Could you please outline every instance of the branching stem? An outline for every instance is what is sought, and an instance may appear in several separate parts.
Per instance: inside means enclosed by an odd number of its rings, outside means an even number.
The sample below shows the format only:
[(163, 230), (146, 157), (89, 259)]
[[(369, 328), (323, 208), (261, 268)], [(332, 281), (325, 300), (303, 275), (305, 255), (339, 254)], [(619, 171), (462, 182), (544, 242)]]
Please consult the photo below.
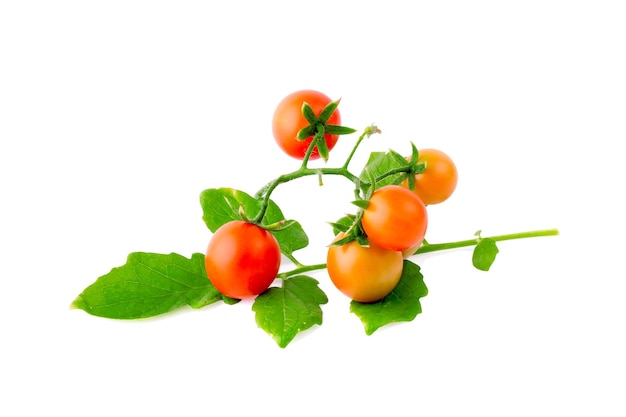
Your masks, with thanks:
[[(419, 255), (425, 253), (447, 250), (477, 245), (480, 239), (485, 238), (477, 238), (451, 242), (435, 244), (431, 244), (424, 242), (422, 246), (418, 249), (414, 255)], [(496, 241), (501, 241), (527, 238), (553, 236), (559, 235), (558, 229), (546, 229), (540, 230), (499, 235), (488, 237)], [(326, 269), (327, 265), (323, 264), (306, 265), (298, 264), (298, 267), (292, 270), (278, 274), (278, 278), (285, 279), (305, 272)]]

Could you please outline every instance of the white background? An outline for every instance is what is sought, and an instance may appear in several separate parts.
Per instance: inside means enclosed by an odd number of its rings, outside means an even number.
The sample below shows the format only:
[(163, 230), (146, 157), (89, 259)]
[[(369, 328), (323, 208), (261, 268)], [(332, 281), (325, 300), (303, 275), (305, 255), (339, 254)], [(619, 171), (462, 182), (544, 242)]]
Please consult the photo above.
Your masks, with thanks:
[[(527, 416), (583, 415), (622, 416), (626, 414), (624, 226), (623, 156), (616, 148), (626, 137), (626, 14), (620, 1), (470, 1), (404, 2), (396, 1), (214, 2), (124, 0), (103, 2), (67, 1), (3, 1), (0, 5), (0, 321), (0, 379), (3, 383), (1, 415), (212, 415), (216, 413), (286, 415), (345, 414)], [(436, 242), (471, 238), (478, 228), (486, 235), (558, 227), (561, 236), (502, 243), (493, 269), (485, 274), (471, 267), (471, 249), (418, 257), (429, 292), (415, 321), (389, 326), (368, 337), (344, 297), (334, 290), (325, 272), (313, 274), (331, 300), (324, 307), (324, 324), (300, 335), (284, 350), (256, 326), (249, 303), (183, 311), (160, 318), (133, 322), (103, 320), (69, 308), (70, 302), (99, 276), (124, 263), (128, 252), (141, 251), (189, 254), (204, 251), (211, 235), (202, 222), (198, 194), (207, 187), (234, 187), (252, 193), (274, 177), (297, 168), (298, 162), (282, 154), (272, 141), (270, 121), (275, 106), (286, 93), (309, 87), (341, 100), (343, 123), (360, 130), (374, 122), (384, 131), (364, 144), (352, 166), (357, 173), (370, 151), (392, 149), (406, 154), (411, 144), (442, 149), (455, 159), (461, 176), (456, 194), (446, 204), (430, 207), (429, 241)], [(312, 245), (296, 254), (306, 262), (323, 262), (331, 231), (326, 224), (350, 209), (351, 187), (344, 179), (328, 177), (322, 189), (312, 177), (279, 187), (274, 197), (287, 216), (302, 221)], [(327, 164), (341, 165), (356, 136), (342, 138)]]

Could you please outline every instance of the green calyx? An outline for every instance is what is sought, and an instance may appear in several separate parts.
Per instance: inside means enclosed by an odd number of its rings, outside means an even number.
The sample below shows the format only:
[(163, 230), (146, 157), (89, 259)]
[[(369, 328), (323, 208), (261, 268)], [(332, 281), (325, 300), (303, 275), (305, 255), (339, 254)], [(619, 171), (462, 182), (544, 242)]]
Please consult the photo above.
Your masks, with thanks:
[(303, 161), (305, 165), (314, 149), (317, 148), (319, 155), (325, 162), (328, 160), (329, 150), (325, 140), (325, 135), (346, 135), (356, 132), (355, 129), (344, 126), (334, 125), (328, 124), (328, 121), (339, 105), (340, 100), (336, 100), (331, 102), (323, 108), (319, 115), (316, 115), (309, 103), (304, 102), (301, 109), (302, 114), (309, 124), (309, 125), (301, 129), (296, 135), (297, 139), (301, 141), (313, 137), (313, 140)]

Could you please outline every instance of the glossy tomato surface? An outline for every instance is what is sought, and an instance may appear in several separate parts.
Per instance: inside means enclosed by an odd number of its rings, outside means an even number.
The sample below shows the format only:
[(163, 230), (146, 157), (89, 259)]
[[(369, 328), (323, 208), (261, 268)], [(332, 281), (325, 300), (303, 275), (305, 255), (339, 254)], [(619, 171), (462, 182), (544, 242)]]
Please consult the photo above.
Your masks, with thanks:
[[(323, 109), (323, 108), (332, 101), (329, 97), (322, 93), (314, 90), (301, 90), (290, 94), (283, 99), (276, 108), (272, 120), (272, 129), (275, 140), (281, 149), (290, 156), (299, 159), (303, 159), (309, 146), (314, 138), (310, 137), (304, 140), (298, 140), (297, 135), (300, 130), (308, 126), (309, 124), (302, 114), (302, 106), (304, 102), (308, 103), (317, 116)], [(335, 110), (326, 123), (332, 125), (341, 125), (341, 119), (339, 110)], [(325, 134), (325, 140), (329, 151), (334, 147), (338, 139), (338, 135)], [(310, 160), (318, 159), (320, 155), (316, 147), (310, 156)]]
[[(332, 282), (341, 292), (353, 300), (360, 302), (367, 303), (378, 301), (385, 297), (395, 288), (401, 277), (403, 266), (403, 257), (401, 252), (383, 249), (370, 242), (370, 247), (362, 247), (355, 240), (340, 246), (330, 246), (327, 255), (327, 269)], [(344, 235), (339, 234), (337, 240)]]
[(206, 272), (213, 285), (223, 294), (230, 297), (239, 299), (258, 295), (269, 287), (276, 277), (280, 266), (281, 256), (279, 244), (271, 233), (255, 225), (238, 220), (227, 223), (216, 230), (207, 248), (205, 260)]
[[(436, 149), (421, 149), (418, 155), (418, 163), (426, 163), (424, 172), (415, 176), (415, 182), (414, 193), (427, 205), (438, 204), (448, 199), (453, 193), (456, 188), (458, 180), (458, 174), (456, 166), (452, 159), (445, 153)], [(408, 187), (408, 181), (404, 180), (403, 186)]]
[(382, 187), (374, 192), (370, 199), (368, 207), (364, 210), (361, 221), (362, 226), (370, 241), (385, 249), (403, 251), (422, 241), (425, 235), (428, 221), (426, 208), (423, 202), (412, 192), (407, 188), (396, 185), (388, 185)]

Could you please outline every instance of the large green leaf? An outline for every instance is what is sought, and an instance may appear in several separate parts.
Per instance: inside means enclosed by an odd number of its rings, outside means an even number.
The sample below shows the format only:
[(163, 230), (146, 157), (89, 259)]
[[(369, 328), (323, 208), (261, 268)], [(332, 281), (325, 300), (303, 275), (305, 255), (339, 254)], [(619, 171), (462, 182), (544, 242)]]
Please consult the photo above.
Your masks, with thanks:
[(258, 326), (270, 334), (281, 348), (286, 347), (298, 333), (313, 326), (322, 324), (322, 312), (320, 305), (328, 302), (327, 296), (318, 286), (318, 280), (305, 276), (294, 276), (283, 281), (283, 287), (273, 287), (256, 297), (252, 308), (255, 313)]
[(204, 254), (193, 254), (190, 259), (174, 253), (168, 255), (152, 253), (136, 252), (129, 255), (125, 264), (100, 277), (83, 291), (72, 303), (73, 308), (81, 309), (92, 315), (118, 319), (131, 319), (144, 318), (162, 314), (186, 305), (197, 309), (223, 299), (222, 295), (216, 290), (207, 277), (204, 264)]
[(354, 301), (351, 302), (350, 310), (360, 318), (364, 326), (367, 335), (371, 335), (378, 329), (388, 324), (396, 322), (406, 322), (411, 321), (422, 311), (420, 302), (420, 298), (427, 295), (428, 291), (423, 279), (419, 266), (405, 259), (401, 278), (395, 289), (383, 299), (374, 303), (361, 303)]
[[(205, 189), (200, 196), (200, 200), (203, 211), (203, 219), (208, 228), (213, 232), (226, 223), (239, 219), (238, 212), (240, 206), (248, 218), (253, 218), (261, 210), (261, 202), (242, 191), (230, 188)], [(280, 231), (272, 231), (278, 242), (283, 253), (290, 256), (294, 251), (307, 247), (309, 242), (308, 237), (298, 222), (292, 222), (290, 226)], [(285, 219), (281, 210), (271, 199), (262, 223), (267, 225), (275, 223)]]

